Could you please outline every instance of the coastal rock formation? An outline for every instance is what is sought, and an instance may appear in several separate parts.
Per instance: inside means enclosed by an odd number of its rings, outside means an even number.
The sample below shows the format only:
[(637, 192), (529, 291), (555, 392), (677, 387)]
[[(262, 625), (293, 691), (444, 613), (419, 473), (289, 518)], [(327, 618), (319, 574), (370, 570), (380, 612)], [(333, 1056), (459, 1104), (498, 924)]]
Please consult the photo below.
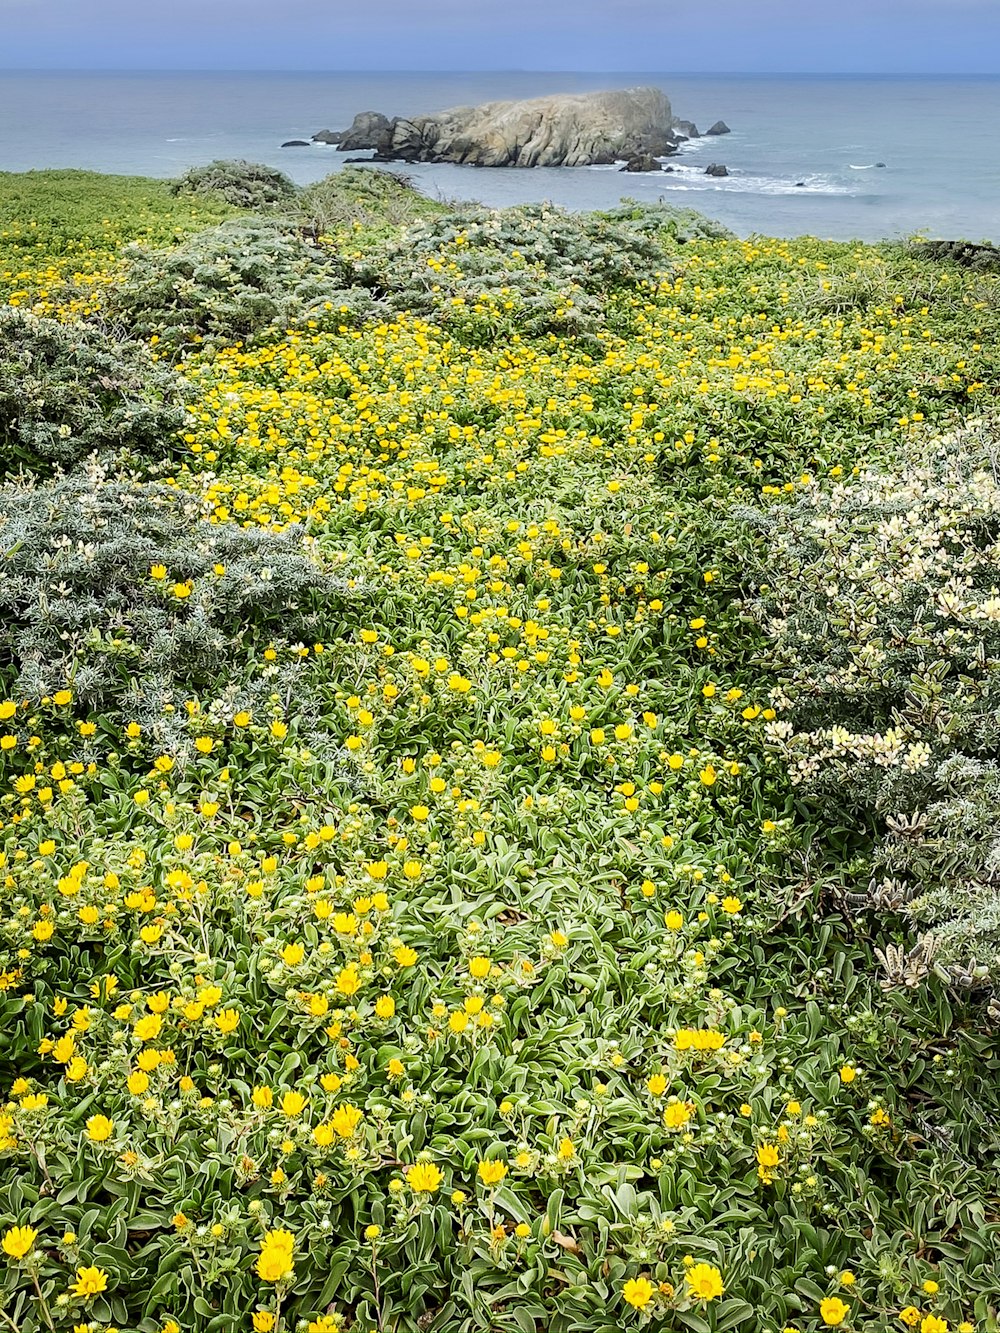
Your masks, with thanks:
[(658, 172), (663, 170), (662, 164), (650, 152), (632, 157), (620, 168), (621, 172), (641, 173), (646, 172)]
[(721, 136), (732, 132), (723, 120), (718, 121), (706, 131), (706, 135), (713, 136)]
[(428, 116), (389, 119), (376, 113), (361, 113), (339, 143), (341, 152), (374, 148), (378, 161), (445, 162), (483, 166), (525, 167), (544, 166), (584, 166), (649, 155), (666, 156), (678, 150), (670, 104), (663, 92), (650, 86), (609, 92), (552, 96), (516, 102), (495, 102), (473, 107), (458, 107)]
[(359, 151), (377, 148), (381, 139), (392, 129), (389, 121), (383, 114), (372, 112), (364, 112), (356, 115), (351, 126), (339, 139), (339, 151)]
[(310, 142), (306, 140), (295, 139), (293, 140), (286, 141), (281, 144), (281, 148), (298, 147), (310, 147)]
[(345, 135), (346, 131), (332, 131), (328, 129), (323, 129), (312, 136), (313, 143), (321, 143), (333, 145), (338, 144)]
[(705, 169), (705, 174), (714, 177), (727, 177), (729, 173), (727, 166), (723, 164), (717, 164), (713, 163), (708, 165)]
[(688, 139), (692, 139), (701, 137), (699, 132), (695, 123), (688, 120), (680, 119), (675, 119), (673, 125), (677, 135)]

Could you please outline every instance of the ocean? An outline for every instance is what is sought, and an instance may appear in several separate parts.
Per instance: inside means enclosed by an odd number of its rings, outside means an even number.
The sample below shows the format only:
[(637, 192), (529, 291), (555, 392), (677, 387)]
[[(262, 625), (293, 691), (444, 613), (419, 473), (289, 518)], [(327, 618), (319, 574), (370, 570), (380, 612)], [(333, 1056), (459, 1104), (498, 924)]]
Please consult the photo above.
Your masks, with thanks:
[[(649, 73), (410, 73), (0, 72), (0, 171), (71, 167), (168, 178), (215, 158), (242, 158), (281, 166), (295, 181), (306, 184), (340, 168), (346, 156), (329, 146), (281, 149), (282, 141), (348, 125), (358, 110), (414, 115), (456, 105), (558, 92), (653, 84), (667, 92), (676, 115), (695, 121), (702, 131), (721, 118), (733, 128), (731, 135), (692, 141), (673, 162), (672, 174), (623, 175), (614, 167), (519, 170), (400, 165), (428, 195), (500, 205), (545, 199), (574, 210), (611, 207), (624, 196), (690, 206), (719, 219), (739, 233), (874, 240), (914, 234), (1000, 241), (1000, 156), (995, 145), (1000, 116), (1000, 77), (762, 76)], [(729, 178), (705, 177), (709, 162), (725, 163)]]

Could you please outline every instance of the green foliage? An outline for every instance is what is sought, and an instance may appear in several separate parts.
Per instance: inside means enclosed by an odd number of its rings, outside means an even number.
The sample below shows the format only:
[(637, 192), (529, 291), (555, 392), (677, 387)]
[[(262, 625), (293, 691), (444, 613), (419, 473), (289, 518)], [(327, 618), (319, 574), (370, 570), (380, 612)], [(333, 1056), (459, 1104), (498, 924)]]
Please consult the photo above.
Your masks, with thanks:
[[(244, 250), (291, 264), (294, 285), (336, 272), (380, 317), (356, 322), (302, 300), (236, 346), (222, 346), (245, 287), (216, 232), (192, 247), (211, 262), (170, 291), (164, 254), (142, 260), (161, 273), (136, 324), (214, 330), (180, 368), (196, 402), (159, 485), (96, 471), (51, 486), (11, 488), (2, 550), (19, 586), (0, 680), (0, 1228), (37, 1227), (30, 1254), (0, 1253), (0, 1299), (9, 1323), (35, 1333), (47, 1302), (59, 1326), (229, 1333), (235, 1328), (462, 1333), (606, 1333), (662, 1327), (689, 1333), (821, 1328), (824, 1299), (843, 1299), (850, 1333), (885, 1333), (912, 1304), (926, 1332), (997, 1333), (1000, 1059), (981, 998), (925, 970), (916, 901), (888, 883), (860, 896), (868, 878), (917, 882), (889, 858), (937, 856), (858, 770), (813, 791), (782, 746), (860, 710), (880, 736), (903, 709), (946, 728), (957, 697), (958, 749), (933, 774), (977, 858), (995, 787), (991, 708), (966, 708), (961, 677), (993, 679), (940, 609), (948, 569), (989, 601), (993, 498), (988, 447), (982, 478), (931, 469), (912, 441), (953, 429), (996, 390), (995, 278), (886, 247), (721, 237), (627, 204), (627, 218), (575, 219), (551, 210), (468, 210), (397, 231), (368, 203), (363, 220), (335, 199), (333, 244), (302, 239), (303, 217), (254, 224)], [(39, 254), (23, 299), (71, 320)], [(900, 585), (896, 551), (926, 563), (929, 603)], [(955, 494), (961, 520), (924, 545), (922, 530)], [(721, 1295), (698, 1296), (686, 1261), (717, 1268)], [(93, 270), (96, 306), (124, 268), (117, 254)], [(95, 1265), (108, 1285), (90, 1298), (73, 1294), (77, 1268)], [(851, 636), (889, 629), (881, 666)], [(267, 1270), (257, 1267), (266, 1231), (290, 1234)], [(830, 480), (861, 472), (829, 517)], [(951, 653), (941, 695), (933, 694), (936, 644)], [(746, 619), (746, 596), (782, 606)], [(827, 678), (845, 681), (844, 717)]]
[(321, 327), (335, 327), (367, 311), (372, 304), (368, 292), (350, 287), (350, 269), (330, 248), (313, 245), (289, 221), (250, 218), (232, 220), (192, 237), (171, 250), (150, 250), (133, 247), (125, 252), (130, 265), (124, 278), (110, 294), (106, 308), (110, 317), (127, 325), (134, 337), (154, 338), (172, 352), (198, 345), (246, 341), (268, 337), (311, 320)]
[(336, 613), (344, 586), (303, 553), (294, 530), (282, 535), (203, 521), (197, 501), (169, 486), (107, 476), (94, 461), (85, 471), (47, 484), (9, 484), (0, 489), (0, 548), (6, 554), (0, 575), (0, 675), (12, 689), (36, 700), (70, 683), (76, 696), (92, 708), (121, 708), (127, 696), (133, 710), (158, 711), (182, 689), (201, 689), (227, 672), (236, 673), (251, 644), (247, 636), (315, 637)]
[(297, 191), (294, 183), (285, 173), (264, 164), (252, 163), (242, 160), (216, 160), (208, 164), (190, 167), (179, 180), (170, 183), (171, 192), (176, 195), (217, 195), (230, 205), (241, 209), (254, 210), (277, 204), (285, 204), (294, 199)]
[(414, 226), (371, 249), (358, 262), (359, 279), (374, 289), (392, 310), (436, 314), (469, 341), (486, 342), (515, 333), (531, 338), (552, 334), (594, 338), (607, 323), (619, 297), (667, 270), (667, 254), (648, 229), (625, 220), (610, 221), (597, 214), (571, 214), (547, 204), (530, 204), (502, 210), (466, 205)]
[(661, 202), (645, 202), (623, 197), (619, 207), (601, 211), (595, 215), (611, 223), (625, 223), (631, 229), (661, 240), (683, 244), (697, 240), (726, 240), (734, 238), (734, 233), (722, 223), (695, 210)]
[(814, 796), (827, 820), (853, 812), (879, 836), (873, 858), (872, 903), (903, 910), (924, 933), (906, 964), (894, 953), (893, 980), (914, 980), (934, 966), (945, 976), (970, 987), (1000, 980), (1000, 619), (1000, 494), (996, 431), (976, 424), (929, 443), (914, 443), (887, 468), (873, 467), (836, 485), (819, 487), (791, 503), (776, 503), (754, 520), (767, 549), (754, 573), (762, 585), (751, 612), (769, 637), (770, 659), (781, 674), (780, 719), (769, 727), (777, 751), (797, 784)]
[(350, 229), (345, 241), (362, 231), (366, 241), (389, 234), (424, 217), (444, 212), (446, 206), (421, 194), (406, 175), (397, 172), (359, 166), (347, 166), (316, 183), (303, 188), (297, 201), (296, 212), (310, 233), (317, 237)]
[(922, 239), (912, 245), (910, 251), (915, 257), (932, 261), (947, 261), (981, 273), (1000, 273), (1000, 248), (990, 243), (974, 243), (965, 241), (928, 240)]
[(55, 466), (68, 468), (93, 451), (114, 451), (158, 462), (171, 454), (184, 421), (185, 385), (171, 370), (155, 361), (146, 346), (114, 336), (105, 329), (81, 324), (66, 324), (0, 306), (0, 477), (22, 467), (50, 470)]

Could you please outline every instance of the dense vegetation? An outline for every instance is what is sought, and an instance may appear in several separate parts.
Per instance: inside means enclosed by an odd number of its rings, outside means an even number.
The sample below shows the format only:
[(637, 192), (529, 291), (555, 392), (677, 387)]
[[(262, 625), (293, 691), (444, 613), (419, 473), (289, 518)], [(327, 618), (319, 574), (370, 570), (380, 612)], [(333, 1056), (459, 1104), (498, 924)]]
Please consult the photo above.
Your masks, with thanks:
[(997, 1050), (1000, 540), (996, 412), (999, 276), (949, 250), (736, 238), (696, 215), (625, 205), (610, 216), (572, 217), (547, 207), (451, 210), (364, 169), (295, 193), (273, 183), (258, 216), (233, 209), (265, 176), (216, 163), (184, 187), (63, 172), (1, 177), (0, 345), (0, 1321), (12, 1330), (604, 1333), (635, 1327), (752, 1333), (996, 1331), (1000, 1285), (1000, 1054)]

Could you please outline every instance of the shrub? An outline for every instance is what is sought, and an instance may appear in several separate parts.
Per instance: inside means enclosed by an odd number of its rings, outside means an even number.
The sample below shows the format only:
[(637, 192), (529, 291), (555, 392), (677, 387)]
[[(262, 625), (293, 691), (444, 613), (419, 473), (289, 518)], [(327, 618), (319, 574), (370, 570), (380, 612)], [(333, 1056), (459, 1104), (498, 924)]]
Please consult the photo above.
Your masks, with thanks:
[(109, 477), (95, 463), (84, 472), (44, 484), (10, 484), (0, 489), (0, 548), (5, 556), (0, 574), (0, 678), (27, 698), (38, 699), (72, 683), (75, 695), (87, 706), (102, 707), (129, 694), (133, 706), (162, 698), (180, 685), (193, 688), (234, 673), (250, 649), (249, 632), (314, 640), (337, 614), (344, 584), (328, 576), (303, 550), (296, 529), (280, 534), (202, 520), (198, 501), (168, 486)]
[[(901, 908), (922, 933), (908, 973), (911, 981), (933, 967), (952, 981), (972, 986), (1000, 977), (1000, 453), (995, 431), (978, 424), (907, 451), (891, 470), (870, 469), (840, 484), (819, 487), (752, 518), (768, 549), (755, 573), (763, 585), (750, 610), (770, 638), (774, 663), (782, 674), (779, 719), (768, 728), (774, 745), (796, 783), (822, 804), (829, 820), (858, 816), (876, 837), (869, 902), (880, 908)], [(896, 980), (907, 973), (895, 958)]]
[(145, 347), (119, 339), (103, 329), (80, 324), (65, 324), (10, 308), (0, 307), (0, 476), (24, 466), (33, 469), (71, 466), (94, 450), (125, 450), (144, 457), (168, 455), (184, 419), (184, 382), (165, 366), (158, 365)]
[(624, 197), (619, 206), (613, 209), (600, 211), (600, 217), (613, 224), (625, 223), (631, 230), (660, 239), (667, 239), (682, 244), (697, 240), (734, 239), (734, 233), (723, 224), (692, 209), (678, 207), (662, 202), (644, 202)]
[(342, 227), (374, 227), (387, 230), (414, 223), (424, 216), (441, 212), (445, 206), (422, 195), (407, 175), (375, 168), (348, 166), (305, 188), (299, 196), (296, 211), (311, 234), (319, 236)]
[(350, 288), (350, 268), (331, 249), (310, 244), (288, 220), (234, 219), (189, 238), (172, 250), (129, 249), (130, 269), (109, 300), (109, 313), (126, 323), (135, 336), (155, 337), (168, 348), (251, 340), (314, 318), (320, 326), (336, 326), (344, 321), (345, 308), (356, 314), (369, 309), (372, 300), (366, 291)]
[(288, 202), (296, 196), (296, 187), (289, 177), (279, 170), (261, 163), (252, 163), (241, 160), (216, 160), (206, 165), (190, 167), (179, 180), (169, 184), (173, 194), (213, 194), (221, 196), (228, 204), (250, 210)]
[(918, 240), (911, 245), (910, 253), (915, 257), (940, 262), (951, 262), (981, 273), (1000, 273), (1000, 248), (990, 243), (976, 243), (960, 240), (955, 241), (941, 240)]
[[(666, 252), (653, 238), (624, 222), (609, 222), (596, 215), (570, 214), (543, 203), (500, 210), (468, 205), (415, 226), (374, 248), (359, 267), (362, 278), (395, 310), (439, 315), (440, 319), (488, 341), (510, 331), (526, 336), (559, 335), (592, 336), (604, 326), (609, 308), (620, 293), (631, 290), (666, 268)], [(481, 329), (469, 316), (470, 307), (483, 316)]]

